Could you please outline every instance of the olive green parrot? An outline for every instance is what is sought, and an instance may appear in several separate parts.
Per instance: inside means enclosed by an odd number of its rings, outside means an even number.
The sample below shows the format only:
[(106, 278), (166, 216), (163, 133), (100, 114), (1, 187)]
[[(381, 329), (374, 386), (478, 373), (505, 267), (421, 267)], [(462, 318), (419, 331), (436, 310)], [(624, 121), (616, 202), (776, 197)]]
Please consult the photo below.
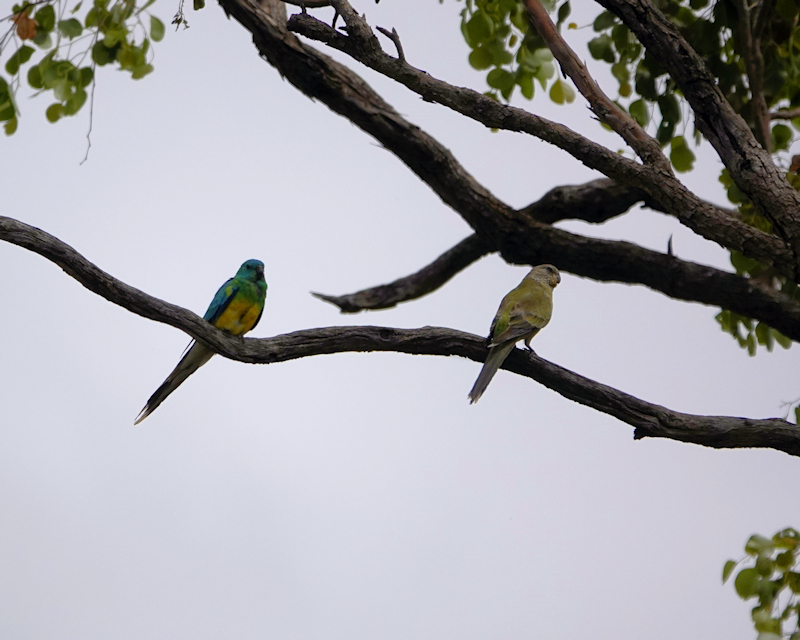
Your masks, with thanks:
[(477, 402), (486, 389), (493, 377), (519, 340), (524, 340), (525, 345), (531, 352), (530, 341), (550, 321), (553, 305), (552, 290), (560, 283), (561, 277), (557, 268), (549, 264), (533, 267), (519, 285), (504, 297), (493, 321), (488, 339), (490, 350), (483, 367), (472, 389), (468, 395), (471, 404)]

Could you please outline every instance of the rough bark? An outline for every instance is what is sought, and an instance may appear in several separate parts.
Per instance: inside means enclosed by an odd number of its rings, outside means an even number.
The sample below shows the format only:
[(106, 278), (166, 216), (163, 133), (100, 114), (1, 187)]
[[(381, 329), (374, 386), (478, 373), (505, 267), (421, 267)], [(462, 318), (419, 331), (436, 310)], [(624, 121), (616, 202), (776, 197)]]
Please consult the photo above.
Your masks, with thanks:
[[(489, 127), (527, 133), (558, 146), (588, 166), (620, 182), (644, 191), (665, 211), (702, 236), (775, 268), (791, 279), (797, 278), (800, 271), (795, 252), (776, 236), (760, 231), (697, 197), (660, 165), (641, 165), (582, 137), (567, 128), (538, 117), (521, 109), (502, 104), (476, 91), (451, 85), (383, 52), (368, 24), (354, 12), (344, 0), (335, 0), (336, 7), (343, 11), (350, 35), (344, 35), (325, 23), (307, 14), (294, 14), (288, 22), (289, 29), (348, 54), (356, 60), (418, 93), (423, 99), (446, 106)], [(454, 207), (476, 231), (491, 241), (491, 222), (487, 225), (486, 217), (494, 218), (495, 212), (486, 209), (485, 215), (471, 218)], [(244, 8), (253, 0), (222, 0), (223, 5), (234, 2)], [(405, 160), (399, 152), (387, 144), (388, 148)]]
[[(412, 329), (366, 326), (310, 329), (263, 339), (233, 337), (217, 329), (194, 313), (151, 296), (118, 280), (87, 260), (70, 246), (43, 231), (0, 216), (0, 238), (35, 252), (52, 261), (84, 286), (107, 300), (141, 316), (176, 327), (228, 358), (249, 363), (267, 364), (324, 354), (381, 351), (422, 355), (459, 356), (481, 363), (488, 353), (485, 338), (451, 329), (432, 327)], [(717, 448), (759, 447), (773, 449), (800, 457), (800, 427), (784, 420), (684, 414), (644, 401), (555, 365), (531, 353), (516, 349), (507, 359), (502, 368), (536, 381), (570, 399), (615, 417), (635, 427), (634, 438), (661, 437)]]
[(800, 253), (800, 194), (791, 187), (768, 153), (757, 141), (746, 123), (733, 109), (717, 86), (715, 79), (702, 60), (667, 17), (649, 0), (598, 0), (599, 4), (616, 14), (673, 78), (693, 110), (697, 127), (713, 146), (739, 187), (774, 225), (776, 232), (789, 243), (796, 255)]
[[(441, 287), (459, 272), (495, 250), (477, 235), (473, 234), (415, 273), (386, 284), (339, 296), (317, 293), (312, 294), (322, 300), (338, 306), (342, 313), (355, 313), (366, 310), (374, 310), (390, 308), (402, 302), (417, 299)], [(644, 199), (644, 193), (608, 179), (599, 179), (580, 185), (569, 185), (556, 187), (543, 196), (540, 200), (520, 210), (523, 215), (531, 219), (548, 224), (567, 219), (577, 219), (595, 223), (603, 222), (626, 211), (636, 203)]]

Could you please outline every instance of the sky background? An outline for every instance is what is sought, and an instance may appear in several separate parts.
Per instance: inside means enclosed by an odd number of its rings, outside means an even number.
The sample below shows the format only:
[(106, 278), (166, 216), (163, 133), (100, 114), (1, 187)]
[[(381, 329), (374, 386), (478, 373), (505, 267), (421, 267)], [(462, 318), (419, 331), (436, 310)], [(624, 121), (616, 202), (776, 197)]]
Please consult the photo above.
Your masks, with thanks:
[[(749, 609), (720, 578), (725, 560), (740, 557), (748, 536), (800, 525), (796, 493), (800, 472), (796, 459), (772, 450), (719, 451), (665, 440), (633, 441), (631, 427), (561, 397), (531, 380), (501, 371), (477, 406), (466, 397), (481, 365), (464, 359), (393, 354), (339, 354), (267, 366), (212, 359), (137, 428), (131, 424), (145, 402), (176, 364), (189, 338), (178, 330), (138, 317), (92, 294), (50, 262), (19, 247), (0, 242), (0, 437), (0, 637), (7, 639), (279, 638), (289, 640), (572, 638), (614, 639), (753, 638)], [(41, 227), (122, 281), (202, 315), (217, 288), (249, 257), (264, 260), (269, 288), (266, 310), (254, 338), (329, 325), (445, 326), (484, 335), (501, 299), (528, 271), (487, 256), (432, 295), (390, 310), (346, 317), (308, 292), (340, 294), (391, 281), (421, 268), (470, 233), (469, 227), (396, 159), (350, 123), (300, 94), (259, 57), (247, 32), (211, 3), (155, 48), (155, 73), (138, 82), (110, 68), (98, 72), (90, 159), (82, 165), (89, 110), (51, 126), (43, 117), (49, 99), (23, 100), (19, 132), (1, 143), (2, 214)], [(534, 341), (539, 356), (674, 411), (757, 417), (783, 416), (782, 402), (800, 397), (800, 348), (748, 357), (714, 322), (715, 308), (677, 302), (642, 287), (598, 283), (563, 273), (552, 322)], [(525, 206), (556, 185), (581, 183), (598, 176), (558, 149), (521, 134), (494, 133), (349, 62), (406, 117), (442, 141), (480, 182), (512, 206)], [(454, 0), (386, 0), (355, 3), (374, 25), (398, 28), (409, 62), (451, 82), (484, 90), (483, 76), (469, 67)], [(644, 209), (597, 227), (571, 221), (558, 226), (587, 235), (624, 239), (664, 252), (671, 234), (677, 257), (729, 269), (727, 253), (664, 216)], [(567, 108), (554, 105), (540, 92), (528, 107), (617, 149), (622, 143), (596, 123), (580, 98)], [(704, 197), (725, 205), (717, 160), (705, 145), (695, 172), (681, 178)], [(575, 3), (572, 20), (588, 26), (599, 9), (592, 3)], [(159, 0), (152, 11), (168, 24), (177, 4)], [(589, 64), (611, 95), (617, 86), (602, 65)], [(569, 35), (578, 44), (592, 35), (588, 27)]]

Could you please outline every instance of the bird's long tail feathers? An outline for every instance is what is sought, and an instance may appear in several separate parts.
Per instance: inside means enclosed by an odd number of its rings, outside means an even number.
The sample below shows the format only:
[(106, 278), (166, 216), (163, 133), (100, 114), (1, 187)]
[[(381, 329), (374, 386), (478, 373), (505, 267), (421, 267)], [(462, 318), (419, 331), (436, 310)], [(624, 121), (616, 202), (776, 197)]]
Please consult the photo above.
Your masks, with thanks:
[(473, 387), (468, 395), (471, 404), (477, 402), (484, 392), (497, 371), (510, 353), (514, 349), (515, 343), (509, 342), (492, 348), (488, 355), (481, 371)]
[(156, 391), (151, 396), (135, 421), (134, 425), (139, 424), (149, 415), (179, 386), (193, 373), (208, 361), (214, 355), (214, 351), (199, 343), (195, 343), (189, 349), (173, 371)]

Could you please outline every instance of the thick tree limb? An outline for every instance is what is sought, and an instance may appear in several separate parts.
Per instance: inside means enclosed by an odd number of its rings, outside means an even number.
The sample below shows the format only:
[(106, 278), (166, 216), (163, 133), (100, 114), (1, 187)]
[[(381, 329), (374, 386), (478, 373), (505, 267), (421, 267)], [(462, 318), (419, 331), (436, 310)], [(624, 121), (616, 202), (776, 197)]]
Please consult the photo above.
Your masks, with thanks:
[[(342, 313), (356, 313), (361, 311), (391, 308), (401, 302), (417, 299), (441, 287), (459, 272), (494, 250), (477, 235), (471, 235), (443, 254), (432, 263), (415, 273), (388, 284), (376, 286), (346, 295), (336, 296), (311, 292), (314, 296), (339, 307)], [(578, 185), (557, 186), (540, 199), (519, 211), (531, 219), (548, 224), (567, 219), (578, 219), (597, 224), (623, 213), (645, 196), (639, 191), (605, 178)]]
[[(355, 73), (302, 43), (285, 29), (285, 7), (276, 0), (263, 0), (260, 5), (247, 0), (221, 0), (222, 7), (254, 34), (254, 41), (261, 54), (290, 82), (309, 97), (319, 100), (375, 138), (399, 158), (448, 205), (461, 215), (487, 243), (498, 248), (506, 260), (520, 264), (554, 263), (563, 270), (596, 280), (643, 284), (674, 298), (728, 308), (743, 315), (763, 321), (792, 339), (800, 340), (800, 305), (789, 297), (734, 275), (647, 250), (630, 243), (590, 239), (534, 222), (507, 206), (477, 182), (438, 141), (405, 120)], [(499, 104), (489, 99), (493, 107)]]
[[(399, 329), (384, 327), (334, 327), (306, 330), (264, 339), (234, 337), (224, 333), (189, 311), (153, 297), (110, 276), (65, 243), (40, 230), (0, 216), (0, 238), (35, 252), (52, 261), (87, 288), (113, 303), (141, 316), (176, 327), (230, 359), (252, 363), (276, 363), (309, 356), (346, 352), (388, 351), (422, 355), (461, 356), (481, 363), (487, 355), (486, 341), (482, 337), (446, 328)], [(747, 447), (770, 448), (800, 457), (800, 427), (779, 419), (761, 420), (719, 416), (702, 416), (680, 413), (639, 399), (574, 373), (521, 350), (514, 350), (502, 368), (537, 381), (570, 399), (613, 416), (635, 427), (634, 438), (661, 437), (717, 448), (738, 448)]]
[[(345, 19), (350, 35), (344, 35), (323, 22), (307, 14), (294, 14), (288, 22), (289, 29), (344, 52), (365, 65), (399, 82), (427, 100), (439, 103), (480, 122), (489, 127), (527, 133), (560, 147), (588, 166), (622, 183), (628, 184), (645, 192), (665, 211), (702, 236), (730, 249), (734, 249), (765, 264), (773, 266), (789, 278), (795, 279), (800, 272), (796, 254), (776, 236), (760, 231), (699, 198), (687, 189), (670, 173), (656, 166), (641, 165), (583, 138), (566, 128), (538, 117), (521, 109), (502, 104), (476, 91), (451, 85), (384, 53), (367, 23), (355, 13), (346, 0), (331, 0)], [(468, 223), (484, 237), (488, 230), (480, 221), (464, 216)], [(230, 2), (245, 3), (249, 0), (222, 0), (224, 5)]]
[(717, 86), (715, 79), (701, 59), (666, 16), (649, 0), (598, 0), (599, 4), (616, 14), (674, 79), (694, 111), (697, 127), (710, 142), (742, 191), (747, 194), (762, 214), (772, 221), (776, 230), (792, 247), (796, 255), (800, 255), (800, 194), (790, 186), (767, 152), (758, 143), (745, 122), (733, 109)]

